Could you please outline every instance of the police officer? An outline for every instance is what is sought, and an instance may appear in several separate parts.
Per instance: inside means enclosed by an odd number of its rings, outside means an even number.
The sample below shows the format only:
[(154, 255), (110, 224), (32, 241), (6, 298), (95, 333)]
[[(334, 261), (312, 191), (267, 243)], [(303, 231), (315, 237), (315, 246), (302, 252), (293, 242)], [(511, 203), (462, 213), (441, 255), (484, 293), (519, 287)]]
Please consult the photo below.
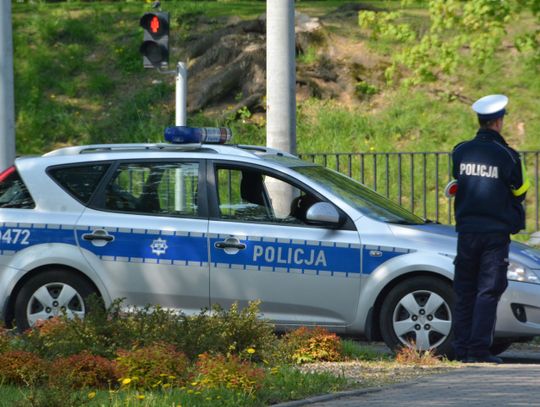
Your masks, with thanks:
[(508, 285), (507, 276), (510, 235), (524, 228), (525, 216), (522, 204), (529, 184), (518, 153), (509, 146), (501, 135), (508, 97), (502, 95), (490, 95), (480, 99), (471, 106), (477, 114), (480, 127), (474, 139), (456, 145), (452, 153), (453, 176), (457, 181), (457, 189), (454, 202), (456, 227), (458, 233), (457, 254), (455, 261), (454, 289), (456, 296), (453, 321), (455, 358), (459, 360), (469, 362), (502, 363), (502, 359), (492, 355), (489, 350), (492, 343), (498, 301)]

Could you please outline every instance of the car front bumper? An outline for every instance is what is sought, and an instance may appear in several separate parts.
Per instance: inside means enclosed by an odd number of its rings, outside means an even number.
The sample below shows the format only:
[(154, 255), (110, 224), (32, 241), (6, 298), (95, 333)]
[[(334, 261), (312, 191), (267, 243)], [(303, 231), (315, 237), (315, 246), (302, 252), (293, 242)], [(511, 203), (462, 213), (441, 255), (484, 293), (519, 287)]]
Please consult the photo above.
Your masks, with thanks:
[(540, 336), (540, 285), (537, 284), (509, 281), (508, 287), (501, 299), (498, 306), (495, 337), (512, 337), (521, 336), (525, 337), (536, 336)]

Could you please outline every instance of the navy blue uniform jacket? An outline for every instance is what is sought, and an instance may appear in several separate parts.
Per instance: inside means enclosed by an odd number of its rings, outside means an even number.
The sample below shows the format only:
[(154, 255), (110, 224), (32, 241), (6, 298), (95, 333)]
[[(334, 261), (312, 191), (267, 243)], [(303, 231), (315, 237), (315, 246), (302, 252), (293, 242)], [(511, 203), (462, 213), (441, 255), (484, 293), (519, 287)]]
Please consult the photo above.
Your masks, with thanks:
[(491, 233), (500, 232), (514, 234), (525, 227), (525, 216), (522, 204), (529, 185), (529, 181), (524, 173), (519, 154), (509, 146), (498, 132), (490, 129), (480, 129), (474, 139), (456, 145), (452, 153), (453, 169), (453, 177), (459, 182), (454, 204), (456, 223), (456, 231), (460, 233)]

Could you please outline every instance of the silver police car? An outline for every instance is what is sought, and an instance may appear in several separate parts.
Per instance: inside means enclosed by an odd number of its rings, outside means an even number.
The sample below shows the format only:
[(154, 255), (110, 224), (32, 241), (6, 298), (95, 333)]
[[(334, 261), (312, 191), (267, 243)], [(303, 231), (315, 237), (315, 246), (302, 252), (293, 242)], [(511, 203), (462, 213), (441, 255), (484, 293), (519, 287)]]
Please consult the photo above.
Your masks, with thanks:
[[(0, 306), (4, 322), (24, 330), (35, 323), (64, 313), (71, 317), (85, 317), (88, 296), (96, 292), (107, 304), (120, 297), (130, 306), (159, 305), (191, 314), (216, 304), (226, 307), (260, 299), (262, 316), (274, 322), (278, 330), (317, 325), (338, 333), (385, 341), (391, 349), (406, 345), (451, 355), (453, 291), (451, 287), (456, 243), (453, 227), (429, 223), (354, 180), (316, 164), (305, 162), (290, 154), (263, 147), (201, 143), (180, 143), (95, 145), (62, 148), (39, 157), (17, 158), (15, 165), (0, 174)], [(529, 340), (540, 333), (540, 252), (523, 244), (512, 243), (508, 276), (510, 283), (499, 305), (493, 353), (503, 352), (512, 342)]]

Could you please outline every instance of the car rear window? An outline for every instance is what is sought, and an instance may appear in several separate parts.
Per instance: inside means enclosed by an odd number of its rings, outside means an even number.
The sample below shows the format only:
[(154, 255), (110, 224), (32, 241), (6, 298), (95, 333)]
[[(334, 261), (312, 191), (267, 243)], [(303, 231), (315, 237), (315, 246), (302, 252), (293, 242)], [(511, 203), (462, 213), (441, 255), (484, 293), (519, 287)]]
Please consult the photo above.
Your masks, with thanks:
[(84, 165), (56, 167), (48, 170), (49, 175), (64, 189), (83, 204), (87, 205), (89, 202), (100, 181), (107, 170), (110, 164), (94, 164), (90, 165), (86, 164)]
[(9, 208), (32, 209), (36, 206), (19, 174), (14, 166), (12, 166), (0, 174), (0, 208)]

